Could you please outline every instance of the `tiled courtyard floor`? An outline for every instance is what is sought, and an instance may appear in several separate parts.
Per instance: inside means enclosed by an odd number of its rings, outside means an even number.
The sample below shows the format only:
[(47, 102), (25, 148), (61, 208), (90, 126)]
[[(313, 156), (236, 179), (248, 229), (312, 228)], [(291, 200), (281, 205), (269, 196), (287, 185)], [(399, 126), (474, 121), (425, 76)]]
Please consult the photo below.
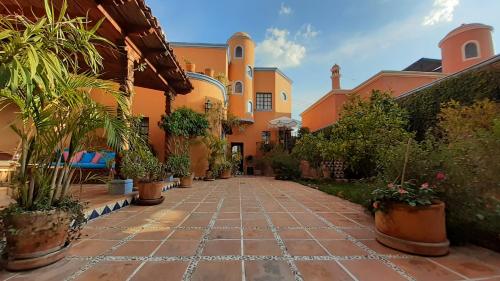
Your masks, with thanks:
[(131, 206), (91, 222), (84, 228), (84, 238), (74, 243), (66, 259), (45, 268), (23, 273), (0, 272), (0, 280), (159, 280), (240, 281), (305, 280), (309, 281), (334, 280), (500, 280), (500, 255), (478, 247), (468, 247), (452, 248), (450, 256), (436, 258), (417, 257), (401, 253), (382, 246), (374, 240), (373, 219), (359, 206), (295, 183), (278, 181), (268, 178), (246, 178), (242, 177), (212, 182), (196, 182), (193, 188), (171, 190), (165, 193), (166, 199), (161, 205), (149, 207)]

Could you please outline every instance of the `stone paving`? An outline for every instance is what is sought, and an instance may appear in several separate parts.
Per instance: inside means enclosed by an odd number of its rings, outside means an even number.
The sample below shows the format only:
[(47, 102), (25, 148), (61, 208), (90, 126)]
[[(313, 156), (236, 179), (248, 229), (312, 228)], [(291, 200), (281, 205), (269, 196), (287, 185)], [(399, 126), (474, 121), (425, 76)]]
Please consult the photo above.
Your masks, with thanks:
[(131, 206), (91, 222), (84, 228), (84, 237), (73, 245), (67, 258), (53, 265), (29, 272), (19, 273), (0, 272), (0, 280), (157, 280), (242, 281), (303, 280), (312, 281), (335, 280), (500, 280), (500, 254), (474, 246), (453, 248), (449, 256), (437, 258), (416, 257), (384, 247), (374, 240), (373, 219), (360, 206), (295, 183), (260, 177), (240, 177), (227, 180), (219, 180), (212, 182), (196, 182), (194, 187), (186, 189), (177, 188), (166, 192), (166, 199), (161, 205), (148, 207)]

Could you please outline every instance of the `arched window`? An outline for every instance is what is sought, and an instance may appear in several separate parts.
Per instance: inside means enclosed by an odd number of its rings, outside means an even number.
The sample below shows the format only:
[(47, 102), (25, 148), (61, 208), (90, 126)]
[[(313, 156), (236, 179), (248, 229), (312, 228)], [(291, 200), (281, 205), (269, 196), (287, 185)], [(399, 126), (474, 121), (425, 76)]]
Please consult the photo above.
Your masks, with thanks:
[(464, 47), (464, 57), (465, 59), (469, 59), (479, 57), (479, 55), (478, 44), (475, 42), (468, 42), (470, 43), (466, 43)]
[(235, 58), (242, 58), (243, 56), (243, 48), (241, 46), (237, 46), (235, 49)]
[(281, 92), (281, 97), (283, 101), (287, 101), (287, 94), (285, 92)]
[(253, 70), (251, 66), (247, 66), (247, 75), (251, 78), (253, 78)]
[(236, 81), (234, 85), (234, 93), (237, 94), (242, 94), (243, 92), (243, 83), (240, 81)]
[(253, 105), (252, 101), (248, 101), (247, 107), (247, 111), (248, 113), (252, 113), (253, 111)]

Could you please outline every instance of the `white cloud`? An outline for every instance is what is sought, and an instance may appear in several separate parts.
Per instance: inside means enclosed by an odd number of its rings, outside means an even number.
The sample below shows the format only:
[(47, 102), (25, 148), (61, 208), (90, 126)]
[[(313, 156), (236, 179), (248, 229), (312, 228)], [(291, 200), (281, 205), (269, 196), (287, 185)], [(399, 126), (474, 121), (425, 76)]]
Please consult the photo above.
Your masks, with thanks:
[(449, 22), (453, 20), (453, 14), (455, 9), (459, 4), (459, 0), (434, 0), (432, 9), (429, 13), (424, 19), (422, 23), (423, 25), (428, 26), (437, 24), (441, 22)]
[(319, 31), (315, 30), (315, 28), (310, 24), (305, 24), (298, 30), (296, 34), (296, 38), (301, 37), (304, 39), (309, 40), (315, 38), (319, 33)]
[(284, 5), (286, 4), (282, 2), (280, 7), (279, 14), (282, 15), (290, 15), (293, 11), (291, 7)]
[(276, 66), (282, 68), (295, 67), (300, 65), (306, 53), (306, 48), (298, 42), (289, 39), (290, 32), (287, 29), (267, 28), (265, 39), (257, 44), (255, 51), (258, 59), (258, 64), (264, 66)]

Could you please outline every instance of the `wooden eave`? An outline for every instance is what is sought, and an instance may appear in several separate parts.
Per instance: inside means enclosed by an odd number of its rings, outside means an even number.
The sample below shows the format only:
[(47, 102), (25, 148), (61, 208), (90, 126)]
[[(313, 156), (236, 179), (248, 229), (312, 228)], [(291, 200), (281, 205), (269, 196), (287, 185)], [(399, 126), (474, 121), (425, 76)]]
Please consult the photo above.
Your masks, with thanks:
[[(138, 61), (146, 66), (144, 71), (135, 71), (135, 78), (134, 85), (162, 91), (170, 91), (176, 94), (186, 94), (192, 91), (193, 87), (186, 74), (180, 65), (167, 41), (158, 21), (153, 15), (150, 8), (145, 4), (144, 0), (68, 0), (68, 14), (73, 17), (88, 15), (91, 21), (90, 25), (97, 23), (100, 19), (106, 18), (97, 33), (116, 45), (125, 45), (132, 49)], [(43, 0), (2, 0), (0, 7), (0, 14), (22, 13), (29, 15), (43, 16), (45, 12)], [(100, 52), (104, 59), (103, 79), (115, 80), (123, 75), (123, 67), (118, 61), (120, 54), (117, 49), (108, 47), (99, 47)], [(58, 9), (62, 4), (62, 0), (52, 0), (54, 8)]]

